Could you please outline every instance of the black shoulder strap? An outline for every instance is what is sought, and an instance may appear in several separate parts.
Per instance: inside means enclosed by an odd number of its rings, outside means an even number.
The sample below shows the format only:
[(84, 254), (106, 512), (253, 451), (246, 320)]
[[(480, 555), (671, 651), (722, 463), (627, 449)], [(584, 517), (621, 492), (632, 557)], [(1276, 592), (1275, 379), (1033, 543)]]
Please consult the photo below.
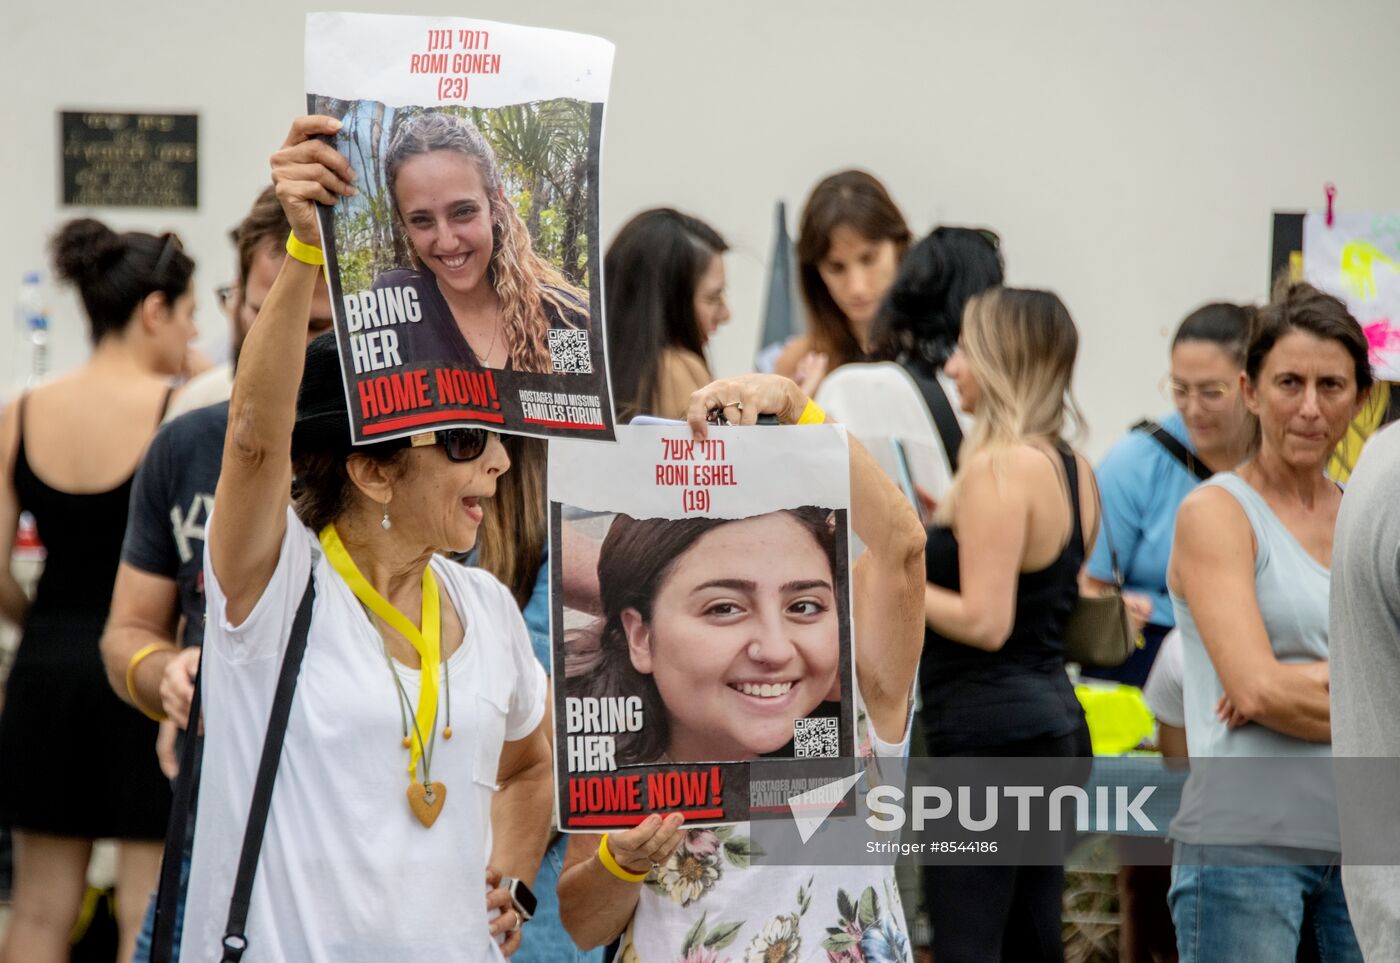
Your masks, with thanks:
[(179, 770), (175, 781), (157, 893), (150, 963), (172, 963), (177, 909), (182, 893), (182, 869), (189, 837), (193, 827), (202, 757), (202, 736), (199, 731), (201, 704), (202, 654), (201, 670), (196, 672), (188, 719), (193, 723), (186, 731), (180, 755)]
[[(1086, 559), (1092, 554), (1094, 546), (1088, 544), (1083, 525), (1078, 480), (1078, 458), (1068, 446), (1060, 446), (1059, 450), (1064, 463), (1073, 517), (1074, 536), (1079, 539)], [(1099, 522), (1109, 551), (1113, 581), (1120, 593), (1123, 589), (1124, 578), (1103, 507), (1096, 477), (1091, 468), (1089, 477), (1098, 513)]]
[(953, 475), (957, 473), (959, 461), (958, 453), (963, 439), (961, 426), (942, 386), (934, 375), (927, 372), (914, 363), (906, 361), (902, 365), (918, 387), (933, 419)]
[(292, 702), (306, 645), (315, 592), (313, 564), (306, 589), (296, 614), (283, 660), (261, 755), (226, 925), (221, 963), (238, 963), (248, 946), (245, 930), (254, 880)]
[(1212, 477), (1213, 472), (1196, 458), (1180, 441), (1155, 422), (1145, 419), (1132, 426), (1132, 430), (1148, 434), (1179, 462), (1196, 476), (1202, 482)]

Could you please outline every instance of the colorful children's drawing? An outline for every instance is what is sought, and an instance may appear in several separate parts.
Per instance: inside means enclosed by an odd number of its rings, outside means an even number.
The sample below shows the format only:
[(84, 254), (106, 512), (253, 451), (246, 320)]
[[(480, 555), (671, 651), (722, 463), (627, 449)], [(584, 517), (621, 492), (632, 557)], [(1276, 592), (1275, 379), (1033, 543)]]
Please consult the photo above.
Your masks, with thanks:
[(1376, 378), (1391, 381), (1400, 380), (1400, 217), (1393, 213), (1337, 213), (1330, 227), (1321, 213), (1310, 213), (1305, 217), (1303, 246), (1304, 276), (1308, 282), (1344, 300), (1366, 333), (1370, 348), (1370, 357)]

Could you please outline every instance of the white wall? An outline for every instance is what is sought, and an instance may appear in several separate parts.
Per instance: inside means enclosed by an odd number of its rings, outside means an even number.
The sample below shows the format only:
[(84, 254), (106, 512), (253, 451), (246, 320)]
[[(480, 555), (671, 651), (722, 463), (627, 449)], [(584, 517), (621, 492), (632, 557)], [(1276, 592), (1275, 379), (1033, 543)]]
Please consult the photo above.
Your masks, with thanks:
[[(1344, 208), (1400, 208), (1400, 133), (1390, 75), (1400, 16), (1395, 0), (1353, 0), (1341, 6), (1265, 0), (955, 3), (713, 0), (680, 4), (617, 0), (451, 3), (417, 0), (402, 13), (465, 15), (591, 32), (613, 39), (618, 49), (605, 138), (602, 219), (607, 238), (634, 211), (664, 202), (697, 213), (730, 239), (730, 298), (736, 317), (712, 347), (718, 374), (746, 371), (757, 335), (774, 199), (786, 198), (794, 214), (817, 177), (844, 166), (861, 165), (882, 176), (920, 234), (938, 222), (992, 226), (1003, 236), (1011, 283), (1052, 287), (1066, 300), (1082, 331), (1078, 391), (1093, 427), (1088, 449), (1099, 453), (1132, 419), (1165, 407), (1156, 393), (1169, 332), (1185, 312), (1209, 298), (1262, 298), (1266, 288), (1271, 210), (1320, 206), (1324, 180), (1336, 181)], [(222, 353), (225, 330), (211, 291), (234, 270), (226, 234), (267, 178), (267, 158), (302, 105), (302, 14), (323, 7), (286, 0), (233, 3), (75, 0), (64, 4), (11, 4), (0, 41), (1, 127), (6, 133), (0, 311), (12, 304), (20, 273), (42, 263), (45, 238), (69, 211), (57, 206), (56, 111), (65, 107), (199, 111), (201, 208), (196, 212), (97, 211), (118, 226), (178, 230), (198, 261), (203, 345)], [(54, 294), (55, 366), (72, 366), (87, 348), (73, 297)], [(14, 332), (0, 336), (0, 386), (10, 388), (27, 363)], [(343, 8), (390, 12), (393, 4), (344, 1)]]

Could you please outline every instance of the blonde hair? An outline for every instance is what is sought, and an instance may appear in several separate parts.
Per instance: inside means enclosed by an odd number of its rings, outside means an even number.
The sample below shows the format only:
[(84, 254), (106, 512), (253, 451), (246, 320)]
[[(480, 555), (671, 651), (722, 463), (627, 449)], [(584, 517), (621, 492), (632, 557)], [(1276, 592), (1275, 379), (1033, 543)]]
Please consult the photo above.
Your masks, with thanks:
[(959, 469), (938, 509), (938, 522), (950, 525), (963, 478), (974, 455), (985, 449), (991, 454), (994, 476), (1004, 453), (1033, 438), (1063, 441), (1069, 424), (1071, 436), (1078, 436), (1085, 422), (1070, 387), (1078, 344), (1078, 333), (1066, 307), (1054, 293), (1031, 289), (994, 288), (970, 298), (964, 313), (959, 347), (980, 389), (973, 429), (959, 452)]
[[(550, 304), (571, 327), (571, 316), (587, 310), (587, 295), (569, 282), (554, 266), (534, 252), (527, 228), (513, 205), (504, 196), (503, 182), (493, 150), (480, 130), (465, 118), (442, 112), (425, 112), (408, 118), (395, 130), (385, 161), (387, 186), (395, 216), (401, 219), (395, 189), (399, 168), (409, 157), (439, 151), (457, 151), (474, 161), (481, 175), (490, 207), (493, 241), (488, 277), (500, 301), (503, 327), (512, 368), (521, 372), (551, 372), (552, 362), (547, 344), (550, 325), (544, 305)], [(418, 261), (410, 243), (410, 254)]]

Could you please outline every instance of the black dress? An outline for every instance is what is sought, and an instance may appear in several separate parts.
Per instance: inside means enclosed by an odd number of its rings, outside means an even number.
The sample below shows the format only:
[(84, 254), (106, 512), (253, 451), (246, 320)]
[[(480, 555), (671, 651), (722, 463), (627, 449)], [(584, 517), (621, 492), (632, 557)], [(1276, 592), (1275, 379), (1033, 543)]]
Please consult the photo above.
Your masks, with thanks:
[[(1060, 451), (1072, 505), (1073, 531), (1062, 552), (1046, 568), (1018, 575), (1014, 626), (1002, 649), (992, 652), (975, 649), (927, 629), (920, 674), (923, 722), (930, 756), (1025, 757), (1088, 757), (1092, 751), (1084, 715), (1064, 669), (1064, 630), (1078, 595), (1077, 578), (1085, 556), (1076, 459), (1070, 451)], [(932, 865), (924, 868), (925, 899), (933, 927), (933, 951), (938, 963), (1055, 963), (1064, 959), (1061, 937), (1061, 904), (1065, 874), (1059, 865)], [(960, 585), (958, 541), (950, 528), (934, 528), (928, 533), (926, 570), (928, 582), (956, 591)], [(1066, 770), (1080, 786), (1088, 774), (1089, 759)]]
[(98, 646), (108, 614), (128, 512), (132, 478), (107, 492), (74, 495), (46, 485), (28, 463), (23, 434), (24, 402), (21, 398), (14, 482), (21, 508), (32, 512), (48, 554), (7, 684), (0, 720), (0, 821), (17, 829), (63, 836), (154, 840), (163, 839), (171, 800), (170, 787), (159, 768), (154, 751), (158, 725), (119, 699), (109, 685)]
[[(1006, 748), (1021, 748), (1034, 740), (1079, 739), (1088, 755), (1088, 731), (1082, 709), (1065, 672), (1064, 631), (1078, 596), (1078, 574), (1085, 558), (1078, 494), (1077, 464), (1072, 453), (1060, 452), (1072, 498), (1073, 531), (1061, 554), (1045, 568), (1018, 575), (1014, 624), (1002, 649), (989, 652), (951, 640), (927, 628), (920, 670), (923, 721), (930, 756), (979, 755), (1006, 755)], [(960, 586), (959, 547), (952, 529), (940, 527), (929, 530), (926, 553), (926, 572), (928, 582), (957, 592)], [(1060, 753), (1024, 752), (1029, 756)]]

